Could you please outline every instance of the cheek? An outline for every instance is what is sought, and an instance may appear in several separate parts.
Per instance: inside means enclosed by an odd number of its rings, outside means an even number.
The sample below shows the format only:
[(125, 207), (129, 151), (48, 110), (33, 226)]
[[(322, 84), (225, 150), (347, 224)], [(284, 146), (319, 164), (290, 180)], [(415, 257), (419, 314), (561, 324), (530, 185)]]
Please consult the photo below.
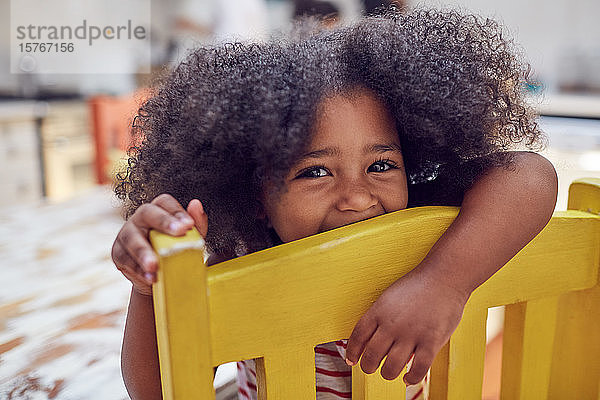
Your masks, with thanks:
[(318, 233), (318, 229), (321, 221), (319, 217), (323, 212), (317, 208), (319, 202), (309, 201), (300, 195), (288, 192), (277, 199), (266, 203), (266, 215), (271, 225), (280, 238), (284, 242), (288, 242), (312, 235)]
[(382, 192), (381, 200), (384, 208), (387, 212), (391, 212), (400, 210), (406, 208), (408, 203), (408, 189), (406, 180), (405, 175), (396, 181), (393, 185), (388, 185)]
[(408, 199), (408, 195), (407, 191), (397, 191), (391, 192), (390, 190), (382, 200), (382, 205), (387, 213), (396, 211), (404, 209), (407, 207)]

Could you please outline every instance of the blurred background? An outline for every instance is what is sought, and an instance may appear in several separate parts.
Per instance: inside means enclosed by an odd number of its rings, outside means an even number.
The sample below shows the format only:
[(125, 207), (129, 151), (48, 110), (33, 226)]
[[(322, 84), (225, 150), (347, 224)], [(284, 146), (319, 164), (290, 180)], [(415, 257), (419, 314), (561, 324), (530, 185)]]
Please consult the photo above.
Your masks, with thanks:
[[(559, 174), (560, 190), (557, 209), (566, 209), (568, 183), (579, 177), (600, 177), (600, 24), (596, 23), (600, 8), (598, 0), (490, 0), (398, 1), (340, 0), (320, 1), (298, 0), (129, 0), (151, 2), (151, 21), (148, 27), (151, 65), (140, 65), (136, 52), (115, 52), (86, 60), (87, 64), (122, 67), (132, 73), (112, 74), (44, 74), (32, 72), (26, 58), (17, 61), (19, 73), (11, 73), (11, 0), (0, 0), (0, 283), (0, 399), (128, 399), (120, 377), (119, 352), (130, 286), (110, 262), (110, 247), (122, 223), (117, 202), (111, 195), (112, 174), (130, 143), (128, 133), (134, 112), (147, 93), (145, 89), (156, 77), (174, 67), (192, 46), (234, 40), (265, 40), (272, 32), (286, 28), (297, 15), (321, 15), (329, 25), (352, 20), (386, 2), (405, 10), (417, 5), (458, 7), (500, 20), (531, 62), (534, 74), (524, 89), (540, 115), (540, 124), (549, 137), (549, 146), (542, 153), (553, 162)], [(216, 378), (221, 398), (235, 398), (235, 390), (230, 387), (231, 370), (223, 369)], [(77, 2), (87, 15), (110, 15), (113, 11), (100, 1)], [(495, 379), (491, 377), (484, 398), (497, 398)], [(489, 342), (498, 336), (501, 321), (490, 327)], [(67, 13), (71, 10), (56, 8), (54, 13)]]

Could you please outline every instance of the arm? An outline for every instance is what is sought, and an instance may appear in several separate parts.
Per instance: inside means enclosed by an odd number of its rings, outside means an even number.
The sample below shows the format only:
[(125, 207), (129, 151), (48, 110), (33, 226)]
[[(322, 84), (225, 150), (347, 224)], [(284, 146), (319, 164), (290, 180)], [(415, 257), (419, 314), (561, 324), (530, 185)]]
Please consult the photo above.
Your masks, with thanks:
[(436, 354), (447, 341), (458, 324), (465, 304), (473, 290), (489, 278), (540, 232), (550, 219), (556, 202), (557, 178), (553, 166), (543, 157), (533, 153), (516, 153), (514, 163), (510, 168), (493, 168), (479, 178), (465, 194), (459, 215), (430, 251), (418, 267), (389, 287), (358, 322), (349, 340), (347, 351), (348, 363), (355, 364), (362, 353), (361, 368), (369, 374), (376, 370), (384, 356), (388, 356), (381, 372), (385, 379), (393, 379), (399, 375), (403, 367), (414, 353), (412, 368), (403, 379), (410, 384), (417, 383), (424, 377)]
[(121, 358), (121, 368), (124, 382), (131, 399), (162, 399), (160, 374), (154, 317), (153, 301), (152, 296), (142, 294), (134, 288), (131, 293), (124, 334)]
[(481, 177), (465, 195), (457, 218), (428, 254), (425, 267), (428, 273), (441, 278), (460, 291), (468, 295), (497, 271), (538, 234), (546, 225), (550, 219), (555, 207), (558, 188), (556, 172), (550, 162), (538, 154), (525, 152), (515, 154), (514, 169), (495, 168)]

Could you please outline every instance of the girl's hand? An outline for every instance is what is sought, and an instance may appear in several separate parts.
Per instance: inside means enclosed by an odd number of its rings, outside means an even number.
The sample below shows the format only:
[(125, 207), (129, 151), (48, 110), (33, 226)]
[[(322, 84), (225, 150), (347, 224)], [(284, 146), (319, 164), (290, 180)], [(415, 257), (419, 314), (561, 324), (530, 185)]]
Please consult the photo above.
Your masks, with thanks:
[(150, 203), (141, 205), (123, 226), (117, 236), (112, 248), (112, 259), (117, 267), (133, 285), (135, 290), (144, 295), (152, 295), (151, 285), (155, 281), (158, 265), (158, 259), (149, 242), (149, 231), (153, 229), (174, 236), (181, 236), (194, 226), (198, 229), (201, 235), (205, 238), (207, 231), (208, 219), (199, 200), (195, 199), (190, 202), (186, 211), (170, 194), (161, 194)]
[(348, 341), (346, 355), (348, 364), (355, 365), (361, 356), (361, 368), (366, 373), (374, 373), (386, 355), (386, 359), (381, 370), (382, 377), (389, 380), (394, 379), (400, 374), (403, 368), (414, 354), (414, 358), (409, 372), (404, 375), (405, 384), (416, 384), (424, 378), (436, 355), (449, 339), (460, 321), (468, 296), (438, 280), (427, 279), (417, 268), (390, 286), (358, 321)]

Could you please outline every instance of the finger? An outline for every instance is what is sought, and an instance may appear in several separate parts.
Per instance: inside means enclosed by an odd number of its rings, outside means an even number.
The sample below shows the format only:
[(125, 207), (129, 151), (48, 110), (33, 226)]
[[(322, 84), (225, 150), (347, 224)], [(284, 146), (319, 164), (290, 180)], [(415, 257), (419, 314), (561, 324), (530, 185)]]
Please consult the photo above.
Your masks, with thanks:
[(129, 269), (121, 271), (126, 278), (131, 282), (136, 290), (140, 293), (148, 295), (152, 295), (152, 285), (146, 278), (142, 278), (142, 272), (141, 268), (137, 267), (133, 272)]
[(195, 225), (202, 237), (206, 237), (208, 228), (208, 216), (204, 211), (203, 207), (201, 203), (198, 199), (192, 199), (188, 205), (187, 210), (188, 214), (193, 218)]
[(180, 236), (182, 235), (193, 226), (193, 220), (190, 219), (188, 223), (184, 223), (178, 218), (170, 213), (159, 205), (147, 203), (140, 206), (128, 222), (130, 222), (140, 229), (147, 231), (151, 229), (154, 229), (163, 233), (175, 236)]
[(186, 211), (182, 205), (172, 196), (168, 194), (161, 194), (154, 199), (151, 203), (159, 206), (178, 219), (186, 226), (192, 226), (194, 222), (192, 218)]
[(403, 343), (396, 341), (392, 346), (381, 369), (381, 374), (384, 379), (388, 380), (392, 380), (398, 377), (409, 360), (413, 352), (412, 346), (408, 346)]
[[(158, 260), (148, 240), (146, 231), (140, 230), (135, 224), (127, 222), (123, 227), (119, 233), (116, 240), (118, 241), (120, 246), (135, 263), (143, 269), (144, 273), (156, 274), (155, 273), (158, 267)], [(125, 255), (119, 255), (119, 260), (125, 259)]]
[(416, 384), (420, 382), (424, 378), (428, 371), (435, 358), (436, 352), (431, 349), (422, 346), (418, 346), (415, 352), (414, 358), (411, 366), (409, 372), (404, 375), (404, 381), (407, 385)]
[(113, 261), (120, 272), (137, 287), (150, 287), (154, 280), (154, 275), (146, 273), (143, 270), (127, 252), (123, 248), (119, 241), (115, 241), (112, 251), (112, 255)]
[(137, 264), (134, 259), (130, 256), (124, 248), (118, 238), (114, 243), (112, 249), (111, 256), (112, 254), (112, 259), (117, 269), (122, 270), (130, 270), (135, 271)]
[(361, 369), (368, 374), (375, 372), (393, 344), (393, 340), (391, 336), (386, 333), (379, 327), (369, 340), (361, 357)]
[(359, 320), (354, 328), (348, 341), (346, 352), (346, 363), (350, 365), (355, 365), (358, 361), (367, 343), (375, 331), (377, 327), (376, 321), (366, 314)]

